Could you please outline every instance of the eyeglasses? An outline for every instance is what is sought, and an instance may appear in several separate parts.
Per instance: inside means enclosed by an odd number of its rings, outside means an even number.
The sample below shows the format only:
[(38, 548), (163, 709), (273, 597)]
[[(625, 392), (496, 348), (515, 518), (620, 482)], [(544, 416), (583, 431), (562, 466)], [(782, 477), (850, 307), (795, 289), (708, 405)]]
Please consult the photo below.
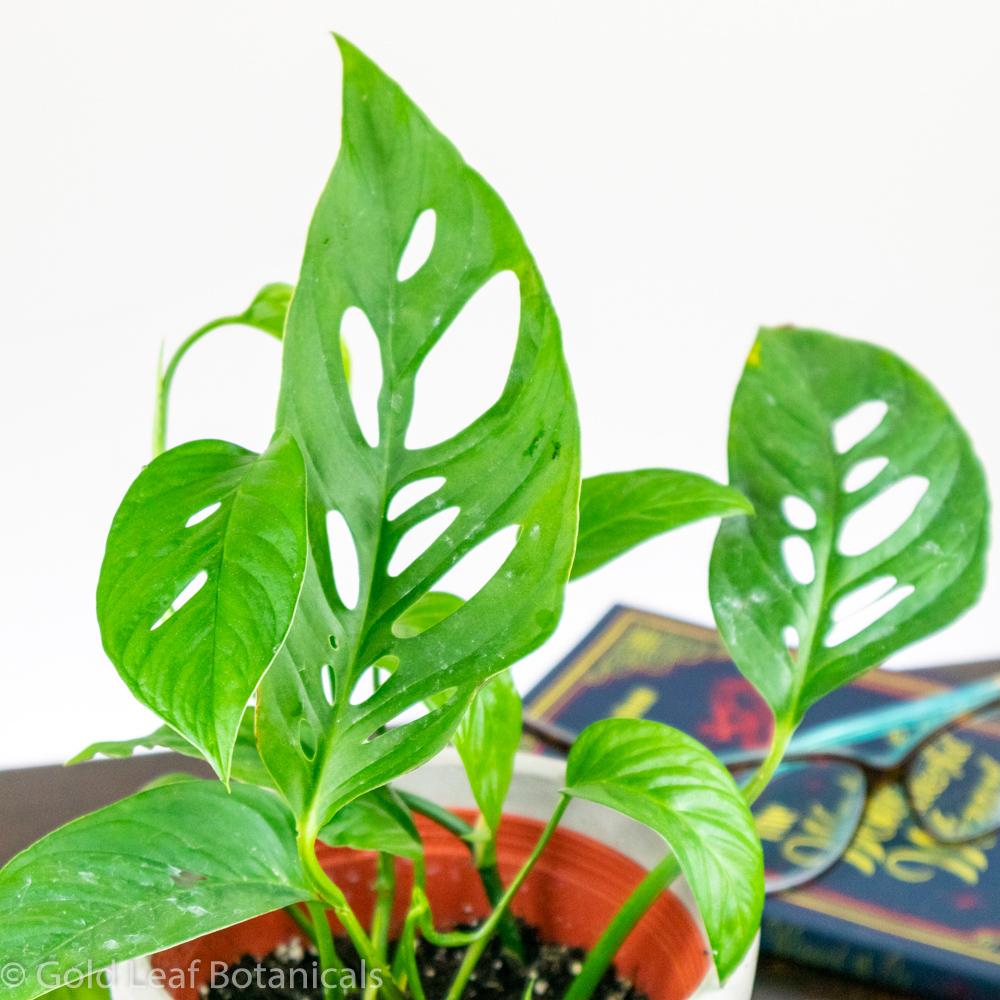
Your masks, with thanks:
[[(899, 706), (882, 708), (811, 727), (792, 739), (785, 760), (752, 808), (764, 849), (766, 890), (769, 895), (801, 886), (823, 875), (845, 854), (859, 831), (870, 796), (888, 783), (897, 783), (917, 824), (937, 842), (948, 845), (963, 844), (1000, 831), (1000, 676)], [(554, 749), (567, 753), (575, 735), (554, 725), (526, 718), (525, 731)], [(748, 780), (764, 756), (761, 752), (722, 756), (739, 784)]]

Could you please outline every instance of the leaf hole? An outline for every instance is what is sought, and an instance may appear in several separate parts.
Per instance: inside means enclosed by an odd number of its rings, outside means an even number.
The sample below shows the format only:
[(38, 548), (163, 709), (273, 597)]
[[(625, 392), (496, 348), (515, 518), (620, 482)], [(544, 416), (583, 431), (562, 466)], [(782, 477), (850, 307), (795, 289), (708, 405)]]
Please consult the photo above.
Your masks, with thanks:
[(783, 514), (787, 522), (794, 528), (804, 531), (809, 531), (816, 526), (817, 520), (815, 512), (811, 505), (799, 497), (793, 496), (786, 496), (783, 500), (781, 505)]
[(851, 513), (843, 525), (838, 540), (838, 550), (842, 556), (853, 557), (863, 555), (886, 541), (908, 521), (929, 487), (929, 481), (923, 476), (908, 476), (898, 481)]
[(783, 641), (786, 647), (789, 651), (796, 650), (800, 643), (800, 638), (797, 629), (792, 626), (788, 626), (783, 629), (782, 636)]
[(436, 232), (436, 213), (430, 208), (420, 214), (415, 222), (400, 260), (397, 273), (397, 281), (404, 282), (422, 268), (429, 258), (433, 248)]
[(847, 472), (842, 485), (844, 492), (851, 493), (858, 491), (871, 483), (885, 468), (888, 464), (888, 458), (881, 456), (866, 459), (856, 464)]
[(379, 340), (367, 316), (359, 307), (351, 306), (345, 312), (341, 320), (340, 335), (351, 359), (350, 393), (360, 431), (370, 447), (377, 447), (379, 439), (378, 399), (383, 379)]
[(793, 580), (802, 585), (811, 584), (815, 578), (815, 564), (812, 550), (809, 544), (802, 538), (798, 536), (789, 536), (782, 541), (781, 548), (784, 563)]
[(434, 514), (410, 528), (400, 540), (390, 560), (387, 570), (388, 574), (393, 577), (399, 576), (433, 545), (447, 530), (459, 514), (459, 507), (450, 507)]
[(360, 586), (359, 560), (355, 543), (350, 527), (340, 510), (331, 510), (327, 515), (326, 524), (335, 585), (338, 595), (346, 608), (352, 611), (357, 605)]
[(445, 482), (445, 478), (441, 476), (433, 476), (411, 482), (401, 487), (393, 496), (388, 506), (387, 516), (390, 521), (395, 519), (413, 507), (417, 503), (441, 488)]
[(358, 676), (351, 691), (351, 697), (348, 699), (353, 706), (362, 705), (374, 694), (377, 687), (376, 677), (381, 684), (383, 670), (382, 666), (373, 663), (370, 667), (365, 667)]
[(209, 576), (205, 570), (201, 570), (195, 576), (179, 593), (157, 621), (150, 628), (151, 632), (156, 630), (175, 614), (203, 588)]
[(896, 586), (896, 578), (889, 576), (877, 579), (847, 595), (838, 602), (833, 611), (834, 624), (825, 637), (824, 644), (827, 648), (837, 647), (873, 625), (914, 592), (913, 585)]
[(434, 588), (457, 596), (467, 601), (474, 597), (496, 576), (515, 548), (521, 527), (515, 524), (504, 527), (479, 543), (464, 555), (435, 583)]
[(468, 301), (424, 360), (416, 375), (414, 406), (405, 441), (406, 447), (412, 449), (425, 448), (453, 437), (472, 423), (499, 399), (506, 384), (517, 342), (520, 313), (520, 285), (512, 271), (503, 271), (490, 278)]
[(216, 502), (191, 515), (186, 522), (185, 527), (190, 528), (206, 520), (219, 510), (221, 506), (221, 502)]
[(835, 450), (841, 454), (846, 453), (873, 433), (883, 421), (888, 410), (888, 405), (883, 401), (873, 400), (863, 402), (835, 421), (832, 430)]
[(331, 707), (335, 706), (336, 698), (336, 678), (332, 665), (326, 664), (321, 668), (321, 680), (324, 698)]

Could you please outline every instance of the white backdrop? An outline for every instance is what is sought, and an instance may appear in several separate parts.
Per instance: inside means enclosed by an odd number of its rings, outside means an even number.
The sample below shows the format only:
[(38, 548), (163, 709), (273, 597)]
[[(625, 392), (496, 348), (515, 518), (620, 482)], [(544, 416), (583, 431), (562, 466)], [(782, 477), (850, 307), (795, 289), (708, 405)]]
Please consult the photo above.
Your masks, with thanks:
[[(0, 499), (0, 766), (61, 760), (93, 739), (134, 736), (153, 724), (132, 700), (101, 652), (92, 598), (107, 525), (124, 490), (147, 457), (156, 353), (208, 318), (241, 308), (262, 282), (295, 277), (310, 211), (337, 151), (340, 63), (328, 29), (347, 34), (395, 76), (507, 200), (528, 238), (560, 312), (581, 408), (587, 472), (663, 464), (722, 476), (728, 401), (757, 325), (791, 321), (867, 338), (896, 349), (933, 378), (970, 428), (996, 488), (1000, 482), (1000, 422), (996, 421), (1000, 323), (1000, 8), (991, 4), (872, 0), (630, 3), (454, 2), (187, 0), (153, 4), (122, 0), (37, 0), (4, 4), (0, 32), (2, 115), (0, 274), (4, 285), (0, 395), (3, 447)], [(217, 435), (259, 448), (268, 438), (278, 375), (278, 346), (260, 334), (229, 330), (200, 346), (178, 378), (172, 439)], [(702, 525), (646, 546), (604, 573), (574, 586), (560, 633), (520, 673), (525, 682), (552, 664), (612, 601), (626, 601), (707, 622), (706, 566), (714, 525)], [(984, 603), (946, 633), (908, 651), (898, 662), (918, 664), (1000, 654), (995, 625), (1000, 581), (992, 581)]]

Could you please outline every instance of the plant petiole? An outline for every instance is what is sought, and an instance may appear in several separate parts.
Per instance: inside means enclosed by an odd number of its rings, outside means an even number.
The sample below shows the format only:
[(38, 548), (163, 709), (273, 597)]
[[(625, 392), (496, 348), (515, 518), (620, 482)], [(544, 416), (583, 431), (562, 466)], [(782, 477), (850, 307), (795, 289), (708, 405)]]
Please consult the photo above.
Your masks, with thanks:
[(519, 889), (530, 873), (555, 831), (569, 804), (569, 798), (563, 795), (529, 856), (504, 893), (501, 899), (480, 929), (477, 939), (471, 943), (458, 970), (446, 996), (445, 1000), (460, 1000), (461, 995), (485, 948)]
[(306, 904), (311, 917), (315, 943), (317, 948), (321, 980), (324, 1000), (341, 1000), (343, 993), (340, 982), (340, 973), (343, 967), (336, 950), (331, 929), (324, 905), (317, 902), (310, 902)]

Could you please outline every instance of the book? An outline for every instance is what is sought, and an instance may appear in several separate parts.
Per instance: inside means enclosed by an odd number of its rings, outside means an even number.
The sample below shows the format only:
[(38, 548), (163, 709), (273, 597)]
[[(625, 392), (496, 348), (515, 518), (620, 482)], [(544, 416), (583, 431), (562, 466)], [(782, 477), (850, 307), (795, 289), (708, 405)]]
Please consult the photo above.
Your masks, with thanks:
[[(954, 847), (935, 842), (913, 819), (904, 790), (891, 780), (872, 789), (857, 835), (842, 859), (815, 882), (767, 899), (762, 930), (764, 952), (873, 983), (940, 1000), (998, 1000), (1000, 996), (1000, 849), (996, 835)], [(614, 607), (573, 651), (525, 697), (527, 714), (577, 733), (592, 721), (610, 716), (651, 718), (685, 730), (716, 751), (756, 750), (768, 744), (773, 722), (768, 708), (750, 684), (738, 673), (716, 631), (629, 607)], [(1000, 662), (916, 671), (873, 670), (819, 702), (807, 715), (802, 727), (932, 693), (1000, 672)], [(1000, 728), (995, 736), (1000, 760)]]

